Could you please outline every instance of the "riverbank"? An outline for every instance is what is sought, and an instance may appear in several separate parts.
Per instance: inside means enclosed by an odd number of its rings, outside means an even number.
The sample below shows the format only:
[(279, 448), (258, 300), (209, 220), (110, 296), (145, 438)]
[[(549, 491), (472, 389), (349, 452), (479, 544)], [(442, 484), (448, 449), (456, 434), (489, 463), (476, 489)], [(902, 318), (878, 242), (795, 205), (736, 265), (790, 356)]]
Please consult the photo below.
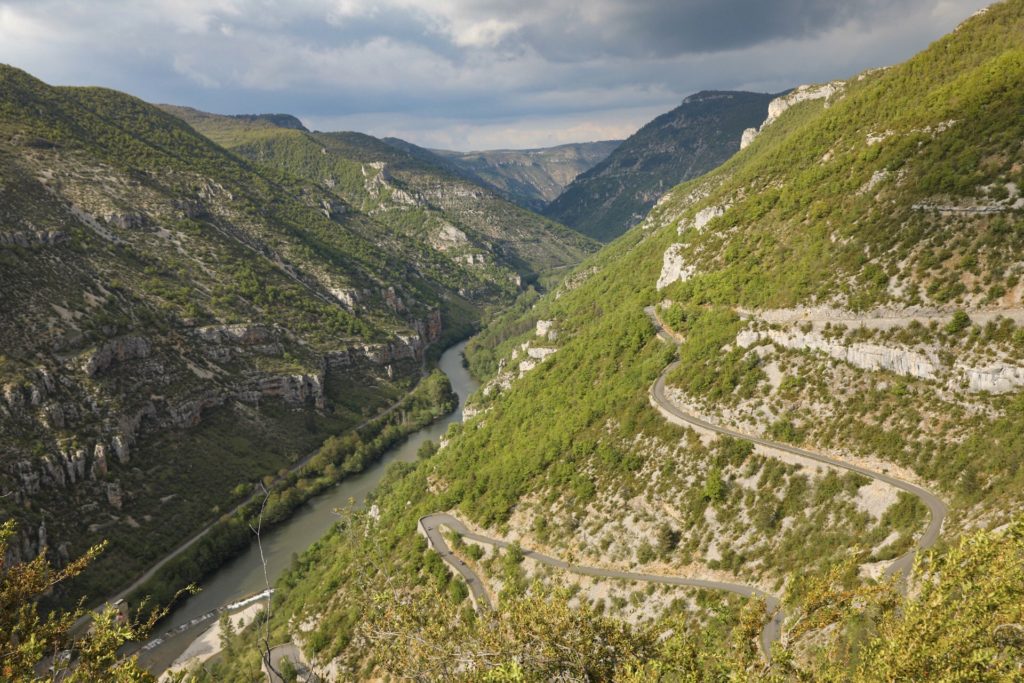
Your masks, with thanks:
[(146, 596), (155, 604), (170, 605), (182, 589), (197, 582), (249, 547), (254, 537), (252, 528), (267, 530), (285, 521), (302, 504), (353, 474), (361, 471), (395, 443), (454, 409), (457, 401), (442, 373), (435, 371), (422, 380), (413, 391), (397, 404), (356, 430), (328, 438), (313, 456), (308, 458), (295, 469), (267, 486), (258, 487), (250, 498), (161, 561), (142, 578), (133, 583), (134, 587), (127, 597), (129, 604), (138, 605)]
[[(436, 441), (446, 432), (451, 423), (461, 421), (461, 411), (466, 399), (478, 385), (462, 365), (463, 342), (446, 350), (439, 361), (439, 368), (448, 378), (457, 399), (455, 409), (439, 419), (392, 442), (374, 459), (367, 459), (361, 472), (347, 474), (341, 481), (309, 497), (294, 509), (294, 514), (260, 536), (267, 564), (267, 573), (272, 584), (291, 564), (293, 555), (300, 553), (324, 535), (336, 519), (335, 509), (353, 502), (359, 505), (377, 485), (390, 462), (413, 462), (420, 445), (428, 439)], [(248, 542), (237, 557), (221, 565), (202, 580), (200, 593), (183, 601), (161, 624), (162, 629), (175, 628), (243, 596), (266, 589), (262, 563), (256, 545)], [(187, 648), (189, 638), (180, 638), (140, 654), (140, 661), (152, 671), (159, 673)], [(400, 418), (401, 409), (393, 413)]]

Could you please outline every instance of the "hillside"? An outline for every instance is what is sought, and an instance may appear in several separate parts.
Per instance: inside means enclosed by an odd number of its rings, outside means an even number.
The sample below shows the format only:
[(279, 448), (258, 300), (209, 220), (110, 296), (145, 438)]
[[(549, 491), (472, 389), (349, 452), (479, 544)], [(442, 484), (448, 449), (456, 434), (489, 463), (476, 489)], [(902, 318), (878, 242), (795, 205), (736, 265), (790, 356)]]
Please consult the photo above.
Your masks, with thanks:
[(457, 287), (468, 297), (510, 301), (519, 290), (578, 262), (597, 247), (593, 242), (556, 223), (505, 201), (492, 191), (426, 158), (411, 155), (371, 136), (358, 133), (317, 133), (274, 126), (264, 119), (255, 124), (236, 117), (220, 117), (191, 110), (173, 110), (201, 133), (249, 160), (316, 184), (317, 190), (328, 193), (348, 207), (405, 236), (411, 244), (420, 244), (447, 259), (448, 269), (476, 281), (473, 286)]
[[(170, 549), (250, 496), (261, 479), (268, 485), (332, 435), (363, 424), (360, 437), (372, 442), (382, 432), (390, 439), (448, 405), (440, 377), (425, 383), (425, 394), (379, 422), (367, 423), (421, 381), (429, 347), (468, 333), (485, 308), (509, 301), (519, 292), (518, 273), (565, 265), (580, 252), (540, 243), (541, 235), (501, 235), (491, 246), (504, 249), (502, 265), (486, 275), (452, 267), (452, 255), (354, 209), (317, 185), (257, 167), (216, 145), (171, 115), (126, 94), (95, 88), (53, 88), (12, 67), (2, 66), (0, 81), (0, 271), (6, 295), (0, 305), (0, 516), (20, 522), (10, 561), (44, 555), (60, 566), (103, 538), (111, 546), (72, 589), (95, 600), (125, 583)], [(279, 516), (359, 463), (316, 460), (317, 478), (272, 501)], [(231, 119), (233, 128), (250, 135), (296, 122), (277, 115)], [(179, 580), (209, 569), (224, 548), (207, 549)], [(248, 542), (244, 523), (232, 543)]]
[(563, 191), (576, 177), (592, 168), (606, 158), (621, 144), (621, 140), (566, 144), (547, 148), (519, 150), (499, 150), (464, 152), (433, 150), (436, 154), (450, 161), (494, 187), (505, 198), (521, 206), (540, 212)]
[(738, 150), (744, 130), (758, 126), (766, 119), (768, 103), (774, 96), (761, 93), (706, 91), (687, 97), (679, 107), (654, 119), (622, 143), (605, 159), (578, 177), (544, 208), (544, 214), (604, 243), (610, 241), (641, 220), (660, 197), (677, 184), (704, 174), (721, 164)]
[[(366, 512), (353, 512), (299, 560), (279, 584), (271, 626), (276, 643), (291, 638), (307, 660), (343, 679), (389, 675), (474, 680), (1016, 680), (1024, 663), (1024, 643), (1005, 632), (1024, 620), (1024, 475), (1022, 471), (1024, 344), (1021, 271), (1024, 153), (1024, 0), (996, 4), (904, 64), (801, 90), (773, 105), (774, 116), (742, 151), (713, 172), (677, 187), (638, 225), (573, 271), (553, 292), (491, 323), (473, 343), (469, 366), (489, 380), (472, 403), (469, 418), (419, 463), (393, 468)], [(253, 634), (241, 635), (216, 673), (229, 677), (254, 666)], [(773, 642), (771, 663), (760, 658), (757, 643)]]

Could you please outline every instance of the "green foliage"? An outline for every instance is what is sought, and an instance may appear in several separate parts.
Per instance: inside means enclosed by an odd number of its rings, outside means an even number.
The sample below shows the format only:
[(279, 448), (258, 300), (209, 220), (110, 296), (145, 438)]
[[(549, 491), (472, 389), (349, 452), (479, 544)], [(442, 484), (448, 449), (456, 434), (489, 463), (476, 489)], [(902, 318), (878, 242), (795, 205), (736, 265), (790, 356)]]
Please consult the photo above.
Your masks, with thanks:
[(959, 333), (967, 328), (971, 325), (971, 320), (967, 313), (962, 310), (957, 310), (944, 328), (947, 334), (954, 335)]
[(743, 324), (733, 311), (720, 307), (707, 308), (695, 305), (683, 305), (676, 303), (663, 313), (663, 318), (675, 332), (685, 336), (679, 352), (680, 366), (667, 377), (667, 382), (682, 389), (688, 393), (718, 402), (729, 402), (737, 398), (747, 398), (755, 394), (759, 383), (765, 379), (757, 354), (740, 348), (723, 351), (723, 347), (732, 343)]
[[(1009, 209), (998, 215), (947, 215), (921, 207), (993, 202), (998, 195), (983, 188), (1005, 186), (1020, 174), (1012, 159), (1024, 125), (1017, 114), (1023, 96), (1015, 86), (1024, 73), (1024, 52), (1020, 40), (1022, 20), (1016, 3), (1002, 3), (991, 13), (972, 21), (970, 28), (947, 36), (905, 64), (845, 82), (842, 96), (833, 96), (826, 107), (820, 102), (805, 102), (790, 108), (748, 147), (698, 183), (712, 192), (705, 200), (688, 201), (698, 182), (684, 185), (653, 212), (653, 222), (683, 214), (682, 259), (697, 270), (674, 299), (758, 307), (777, 307), (839, 298), (862, 310), (882, 303), (919, 304), (922, 291), (937, 303), (953, 302), (970, 294), (961, 277), (966, 270), (981, 276), (987, 286), (1005, 287), (1012, 261), (1007, 256), (1022, 247), (1021, 234), (1006, 228), (1019, 221), (1019, 213)], [(697, 211), (714, 206), (729, 207), (710, 230), (685, 229)], [(890, 277), (899, 273), (914, 285), (895, 293), (888, 288)], [(885, 133), (881, 142), (869, 143), (868, 137)]]
[(9, 549), (17, 527), (12, 520), (6, 520), (0, 527), (0, 678), (13, 683), (27, 683), (31, 681), (60, 680), (72, 683), (90, 683), (101, 680), (128, 682), (154, 681), (154, 677), (139, 666), (135, 656), (123, 658), (118, 655), (119, 648), (129, 642), (143, 638), (166, 611), (157, 609), (141, 620), (120, 617), (115, 605), (108, 605), (99, 612), (89, 613), (80, 606), (70, 611), (54, 611), (44, 616), (39, 613), (38, 601), (43, 595), (82, 572), (104, 550), (102, 545), (96, 546), (61, 569), (51, 567), (43, 553), (30, 561), (8, 565)]

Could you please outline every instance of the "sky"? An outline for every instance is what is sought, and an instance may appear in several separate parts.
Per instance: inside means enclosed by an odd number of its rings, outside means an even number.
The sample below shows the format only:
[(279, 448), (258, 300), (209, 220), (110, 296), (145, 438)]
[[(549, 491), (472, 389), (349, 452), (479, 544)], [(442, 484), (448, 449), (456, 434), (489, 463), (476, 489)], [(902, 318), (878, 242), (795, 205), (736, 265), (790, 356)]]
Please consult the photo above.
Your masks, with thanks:
[(624, 138), (654, 117), (677, 106), (685, 96), (707, 88), (777, 92), (799, 84), (850, 77), (864, 69), (904, 61), (987, 4), (984, 0), (376, 0), (0, 0), (0, 59), (55, 85), (100, 85), (125, 91), (152, 102), (167, 102), (219, 113), (291, 112), (314, 130), (359, 130), (373, 135), (399, 137), (428, 147), (462, 150), (539, 147), (570, 142)]

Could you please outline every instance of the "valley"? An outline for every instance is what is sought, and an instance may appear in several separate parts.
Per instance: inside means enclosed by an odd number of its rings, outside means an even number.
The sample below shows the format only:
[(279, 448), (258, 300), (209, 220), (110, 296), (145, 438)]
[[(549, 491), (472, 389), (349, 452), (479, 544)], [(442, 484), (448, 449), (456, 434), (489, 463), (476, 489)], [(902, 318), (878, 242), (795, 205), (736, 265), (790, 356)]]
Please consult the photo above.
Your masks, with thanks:
[[(718, 59), (746, 55), (717, 28), (680, 55), (661, 52), (678, 37), (646, 25), (628, 46), (601, 42), (623, 27), (583, 18), (553, 35), (507, 7), (467, 24), (407, 6), (393, 15), (338, 7), (317, 28), (318, 42), (388, 26), (404, 37), (351, 43), (343, 70), (316, 50), (303, 54), (302, 89), (333, 72), (332, 86), (304, 96), (270, 66), (258, 96), (292, 92), (296, 107), (273, 104), (274, 114), (233, 114), (214, 97), (158, 106), (111, 89), (52, 85), (0, 64), (0, 372), (0, 606), (0, 679), (243, 681), (857, 681), (1012, 681), (1024, 676), (1024, 143), (1024, 0), (1003, 0), (952, 23), (887, 67), (848, 59), (841, 50), (796, 69), (786, 56), (813, 36), (883, 35), (865, 17), (880, 13), (901, 28), (964, 10), (851, 6), (841, 18), (766, 38), (757, 77), (738, 77)], [(447, 45), (446, 67), (416, 52), (406, 112), (387, 111), (393, 52), (357, 69), (359, 50), (393, 50), (412, 34)], [(717, 65), (724, 89), (702, 89), (627, 136), (621, 131), (673, 88), (646, 80), (648, 70), (687, 63), (679, 81), (706, 83)], [(545, 64), (545, 82), (560, 81), (588, 51), (590, 77), (626, 83), (522, 94), (523, 64)], [(612, 139), (623, 139), (506, 149), (503, 140)], [(313, 130), (335, 122), (365, 122), (375, 133)], [(471, 97), (486, 71), (503, 97)], [(465, 119), (426, 106), (437, 90)], [(334, 89), (350, 98), (343, 115), (328, 112)], [(817, 80), (782, 88), (790, 73), (814, 73)], [(638, 21), (647, 9), (621, 6), (616, 17)], [(357, 98), (343, 78), (360, 73)], [(548, 128), (570, 119), (572, 135)], [(458, 123), (489, 115), (486, 127)]]

